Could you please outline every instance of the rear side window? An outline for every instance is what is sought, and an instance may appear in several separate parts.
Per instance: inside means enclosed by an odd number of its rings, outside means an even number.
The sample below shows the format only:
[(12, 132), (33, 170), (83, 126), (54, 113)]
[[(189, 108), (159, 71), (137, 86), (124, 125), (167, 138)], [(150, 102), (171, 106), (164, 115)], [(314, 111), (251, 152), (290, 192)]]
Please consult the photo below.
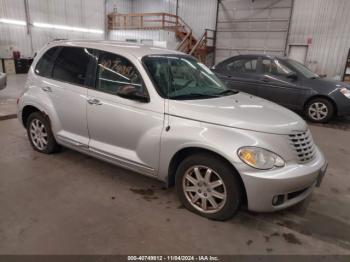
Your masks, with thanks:
[(86, 48), (70, 47), (63, 47), (59, 54), (55, 62), (52, 75), (53, 79), (78, 85), (84, 85), (88, 66), (89, 64), (90, 57), (92, 57), (92, 51)]
[(245, 58), (243, 59), (239, 59), (229, 62), (226, 66), (226, 70), (229, 71), (240, 73), (256, 73), (257, 67), (257, 59), (255, 58)]
[(35, 69), (35, 73), (39, 75), (44, 77), (51, 78), (52, 69), (53, 65), (54, 59), (59, 49), (59, 47), (53, 47), (46, 51), (44, 55), (41, 57), (36, 65)]
[(291, 73), (293, 72), (293, 71), (284, 65), (279, 62), (278, 60), (264, 59), (262, 61), (262, 72), (265, 74), (269, 74), (277, 76), (286, 76)]

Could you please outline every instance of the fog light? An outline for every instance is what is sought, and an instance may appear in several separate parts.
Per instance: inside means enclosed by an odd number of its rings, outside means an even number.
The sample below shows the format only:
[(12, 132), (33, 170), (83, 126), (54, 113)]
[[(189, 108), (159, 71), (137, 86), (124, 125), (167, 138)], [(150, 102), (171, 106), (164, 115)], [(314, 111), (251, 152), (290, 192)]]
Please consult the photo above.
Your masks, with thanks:
[(275, 206), (282, 204), (284, 201), (284, 195), (277, 195), (273, 197), (272, 201), (272, 205)]

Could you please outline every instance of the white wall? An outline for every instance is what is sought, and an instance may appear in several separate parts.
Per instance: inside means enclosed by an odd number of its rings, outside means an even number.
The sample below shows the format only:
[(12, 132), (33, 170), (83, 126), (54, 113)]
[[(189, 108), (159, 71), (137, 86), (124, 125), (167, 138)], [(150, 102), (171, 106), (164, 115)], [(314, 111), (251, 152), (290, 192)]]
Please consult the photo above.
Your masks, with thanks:
[(131, 13), (132, 11), (132, 0), (110, 0), (106, 1), (106, 10), (107, 14), (112, 13), (110, 12), (127, 13)]
[(288, 27), (292, 8), (292, 0), (258, 0), (254, 1), (240, 0), (222, 0), (219, 6), (217, 33), (216, 63), (229, 57), (240, 54), (253, 53), (264, 53), (274, 55), (284, 55)]
[[(9, 49), (19, 50), (25, 55), (31, 55), (31, 49), (29, 44), (31, 40), (27, 34), (26, 26), (14, 25), (9, 25), (0, 23), (0, 57), (12, 57), (12, 50)], [(24, 1), (22, 0), (0, 0), (0, 18), (3, 18), (19, 20), (25, 20)]]
[[(30, 17), (30, 23), (33, 24), (34, 22), (54, 24), (84, 28), (104, 30), (105, 23), (104, 16), (104, 0), (28, 0)], [(15, 49), (20, 51), (23, 56), (32, 56), (34, 52), (40, 48), (49, 41), (57, 38), (74, 39), (103, 39), (105, 35), (101, 34), (79, 32), (57, 29), (47, 29), (30, 26), (32, 33), (32, 42), (26, 31), (26, 27), (0, 23), (0, 46), (11, 46)], [(8, 18), (20, 20), (25, 20), (25, 13), (24, 0), (0, 0), (0, 18)], [(0, 47), (0, 51), (5, 49)]]
[(340, 79), (343, 73), (347, 55), (350, 47), (350, 24), (349, 20), (350, 8), (350, 0), (344, 0), (295, 0), (290, 33), (289, 40), (289, 44), (301, 44), (306, 45), (308, 37), (312, 39), (312, 43), (309, 45), (308, 52), (306, 59), (306, 64), (314, 71), (319, 74), (326, 74), (328, 77)]

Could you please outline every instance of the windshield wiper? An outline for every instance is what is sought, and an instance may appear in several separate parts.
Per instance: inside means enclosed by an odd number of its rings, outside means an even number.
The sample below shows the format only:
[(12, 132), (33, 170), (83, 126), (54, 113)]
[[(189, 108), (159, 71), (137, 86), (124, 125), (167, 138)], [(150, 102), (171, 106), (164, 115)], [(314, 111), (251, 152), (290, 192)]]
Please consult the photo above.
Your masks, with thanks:
[(186, 94), (175, 96), (169, 97), (169, 99), (188, 99), (205, 98), (213, 98), (218, 96), (215, 95), (199, 93), (188, 93), (190, 94)]
[(219, 93), (218, 95), (231, 95), (239, 93), (239, 91), (237, 90), (236, 90), (229, 89), (225, 90)]

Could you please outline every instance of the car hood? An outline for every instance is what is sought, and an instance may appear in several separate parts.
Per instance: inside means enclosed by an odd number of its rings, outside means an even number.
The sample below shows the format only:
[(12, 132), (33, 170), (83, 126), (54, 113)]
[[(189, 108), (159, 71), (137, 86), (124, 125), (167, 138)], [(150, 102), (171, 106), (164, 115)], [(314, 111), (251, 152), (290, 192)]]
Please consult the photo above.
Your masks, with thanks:
[(296, 131), (306, 131), (307, 125), (304, 120), (296, 114), (285, 108), (269, 101), (244, 93), (238, 93), (238, 94), (217, 98), (194, 100), (169, 100), (169, 114), (175, 116), (195, 120), (202, 122), (236, 128), (251, 130), (261, 132), (279, 134), (289, 134)]

